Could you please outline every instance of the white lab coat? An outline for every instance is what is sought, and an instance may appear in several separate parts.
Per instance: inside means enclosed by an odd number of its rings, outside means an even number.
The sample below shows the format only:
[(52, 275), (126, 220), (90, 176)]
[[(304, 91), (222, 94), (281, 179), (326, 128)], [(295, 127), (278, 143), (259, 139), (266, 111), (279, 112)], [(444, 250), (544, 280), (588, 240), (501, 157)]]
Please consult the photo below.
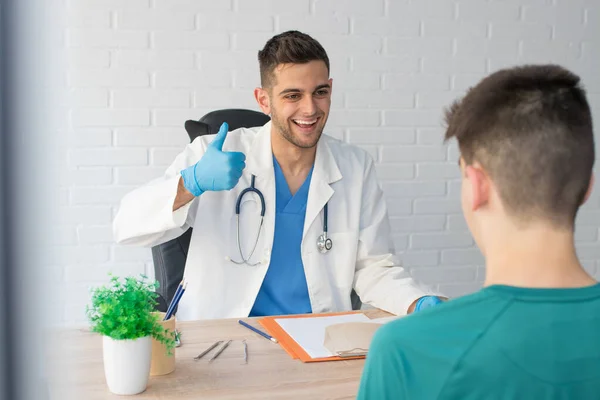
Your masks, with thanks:
[[(250, 129), (242, 128), (229, 132), (222, 151), (242, 151), (246, 156), (246, 168), (236, 187), (229, 191), (206, 192), (178, 210), (172, 211), (181, 170), (196, 163), (202, 156), (215, 135), (202, 136), (193, 141), (176, 158), (163, 177), (133, 191), (124, 196), (114, 222), (114, 235), (118, 243), (150, 247), (178, 237), (191, 226), (193, 231), (184, 274), (188, 287), (178, 307), (178, 320), (246, 317), (250, 312), (269, 266), (275, 226), (275, 182), (271, 143), (271, 122), (263, 126)], [(347, 311), (352, 309), (350, 295), (353, 287), (363, 302), (399, 315), (405, 314), (412, 301), (426, 294), (435, 294), (417, 286), (400, 264), (394, 253), (385, 201), (377, 180), (373, 161), (366, 151), (323, 134), (317, 146), (316, 157), (308, 196), (301, 252), (312, 309), (314, 313)], [(256, 187), (264, 194), (266, 209), (262, 230), (251, 262), (263, 261), (259, 266), (237, 265), (226, 259), (240, 260), (236, 237), (235, 203), (240, 192), (250, 186), (251, 174), (256, 176)], [(246, 195), (242, 203), (240, 222), (242, 249), (247, 258), (255, 242), (260, 219), (260, 203), (255, 195)], [(326, 254), (319, 253), (316, 243), (323, 230), (322, 209), (328, 201), (328, 231), (334, 247)]]

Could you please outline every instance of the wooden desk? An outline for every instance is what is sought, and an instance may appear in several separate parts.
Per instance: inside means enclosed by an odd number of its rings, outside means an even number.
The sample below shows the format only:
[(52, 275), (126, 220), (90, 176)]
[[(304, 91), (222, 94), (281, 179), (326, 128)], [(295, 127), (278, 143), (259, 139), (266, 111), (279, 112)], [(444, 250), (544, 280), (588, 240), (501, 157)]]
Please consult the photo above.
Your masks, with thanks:
[[(179, 322), (178, 327), (182, 334), (182, 346), (176, 350), (176, 370), (167, 376), (151, 376), (146, 391), (130, 398), (135, 399), (261, 399), (353, 399), (356, 395), (365, 360), (356, 360), (310, 363), (293, 360), (279, 345), (265, 339), (237, 323), (237, 319)], [(72, 330), (59, 333), (57, 342), (52, 343), (50, 381), (51, 399), (122, 399), (127, 397), (114, 395), (109, 392), (105, 382), (102, 354), (102, 340), (99, 335), (82, 330)], [(209, 365), (208, 360), (214, 351), (197, 362), (192, 359), (217, 340), (233, 340), (229, 347)], [(391, 315), (379, 310), (367, 310), (366, 314), (371, 318)], [(248, 341), (248, 364), (243, 364), (243, 338)], [(255, 319), (245, 319), (252, 325), (261, 327)]]

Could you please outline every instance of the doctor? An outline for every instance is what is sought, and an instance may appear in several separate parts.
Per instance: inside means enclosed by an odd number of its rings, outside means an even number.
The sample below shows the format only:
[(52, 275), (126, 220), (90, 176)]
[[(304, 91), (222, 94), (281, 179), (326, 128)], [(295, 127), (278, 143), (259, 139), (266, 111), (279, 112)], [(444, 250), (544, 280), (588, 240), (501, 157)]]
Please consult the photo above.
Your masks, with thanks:
[(262, 111), (271, 116), (271, 121), (262, 127), (229, 131), (225, 123), (217, 134), (197, 138), (178, 155), (163, 177), (133, 191), (124, 197), (114, 222), (114, 235), (118, 243), (151, 247), (177, 237), (193, 226), (193, 231), (184, 275), (188, 286), (179, 306), (177, 317), (181, 320), (346, 311), (351, 309), (351, 290), (355, 290), (363, 302), (399, 315), (437, 304), (441, 299), (419, 288), (402, 267), (394, 253), (385, 201), (377, 180), (373, 161), (365, 151), (322, 134), (330, 111), (332, 80), (329, 76), (329, 59), (321, 44), (307, 35), (293, 30), (272, 37), (258, 54), (262, 87), (254, 90), (255, 97)]

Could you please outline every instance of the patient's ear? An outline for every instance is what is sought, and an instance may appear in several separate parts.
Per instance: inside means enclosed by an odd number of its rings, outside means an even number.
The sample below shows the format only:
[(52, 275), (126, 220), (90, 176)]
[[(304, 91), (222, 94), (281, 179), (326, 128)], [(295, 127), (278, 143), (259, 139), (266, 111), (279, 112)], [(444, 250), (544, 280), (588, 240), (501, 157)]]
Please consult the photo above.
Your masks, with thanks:
[(476, 162), (471, 165), (466, 165), (464, 168), (465, 175), (470, 182), (471, 197), (471, 202), (470, 207), (472, 211), (475, 211), (488, 203), (490, 194), (489, 192), (490, 188), (490, 183), (489, 178), (479, 163)]
[(592, 192), (595, 179), (594, 173), (592, 173), (590, 179), (589, 185), (583, 200), (582, 203), (582, 205), (588, 200)]

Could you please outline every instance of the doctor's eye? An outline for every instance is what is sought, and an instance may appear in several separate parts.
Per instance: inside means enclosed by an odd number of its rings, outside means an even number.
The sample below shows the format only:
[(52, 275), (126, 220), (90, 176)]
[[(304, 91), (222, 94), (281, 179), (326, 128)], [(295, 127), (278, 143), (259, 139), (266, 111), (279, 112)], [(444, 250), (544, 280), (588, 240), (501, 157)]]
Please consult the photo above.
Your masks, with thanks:
[(328, 95), (329, 94), (329, 90), (325, 89), (321, 89), (317, 91), (314, 93), (318, 96), (323, 97)]
[(298, 94), (290, 94), (285, 96), (285, 99), (292, 100), (296, 100), (300, 98), (300, 95)]

